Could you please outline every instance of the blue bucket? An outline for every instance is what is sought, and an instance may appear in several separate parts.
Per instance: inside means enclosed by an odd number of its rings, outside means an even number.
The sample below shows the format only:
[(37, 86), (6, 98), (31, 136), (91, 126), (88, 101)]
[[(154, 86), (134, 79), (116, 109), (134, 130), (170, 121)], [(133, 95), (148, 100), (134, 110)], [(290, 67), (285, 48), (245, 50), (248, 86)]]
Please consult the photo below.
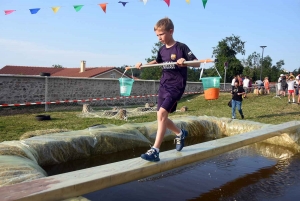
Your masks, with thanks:
[(211, 88), (220, 88), (220, 81), (221, 77), (204, 77), (206, 78), (201, 78), (203, 85), (204, 90)]
[(120, 88), (120, 95), (123, 96), (130, 96), (132, 88), (132, 87), (134, 80), (129, 78), (119, 78)]

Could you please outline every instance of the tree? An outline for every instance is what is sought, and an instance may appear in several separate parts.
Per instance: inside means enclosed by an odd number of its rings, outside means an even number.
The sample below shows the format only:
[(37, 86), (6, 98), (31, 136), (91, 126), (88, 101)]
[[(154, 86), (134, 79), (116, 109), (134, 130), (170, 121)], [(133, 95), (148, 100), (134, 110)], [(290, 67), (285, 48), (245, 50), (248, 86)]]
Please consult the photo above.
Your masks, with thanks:
[(221, 75), (224, 75), (224, 71), (225, 71), (224, 67), (224, 63), (228, 61), (228, 66), (227, 75), (226, 82), (231, 81), (231, 79), (232, 75), (241, 74), (242, 74), (244, 68), (240, 60), (237, 59), (236, 56), (239, 53), (243, 55), (245, 54), (245, 42), (241, 40), (239, 36), (232, 35), (232, 36), (226, 38), (219, 41), (217, 46), (213, 48), (213, 55), (217, 58), (219, 62), (215, 64), (217, 68)]
[[(160, 67), (150, 67), (148, 68), (142, 68), (141, 71), (140, 77), (141, 79), (152, 80), (159, 80), (161, 76), (162, 72), (162, 68)], [(157, 42), (156, 44), (155, 42), (153, 49), (151, 50), (152, 54), (153, 55), (149, 58), (144, 59), (148, 62), (155, 60), (158, 52), (159, 50), (163, 45), (161, 42)]]
[[(132, 68), (132, 69), (126, 71), (126, 75), (128, 76), (132, 76), (132, 75), (137, 78), (140, 78), (141, 70), (136, 68)], [(125, 71), (125, 67), (129, 67), (131, 65), (124, 65), (120, 67), (121, 71), (125, 72), (123, 71)]]
[(55, 64), (53, 65), (52, 66), (52, 67), (57, 68), (63, 68), (63, 66), (59, 64)]

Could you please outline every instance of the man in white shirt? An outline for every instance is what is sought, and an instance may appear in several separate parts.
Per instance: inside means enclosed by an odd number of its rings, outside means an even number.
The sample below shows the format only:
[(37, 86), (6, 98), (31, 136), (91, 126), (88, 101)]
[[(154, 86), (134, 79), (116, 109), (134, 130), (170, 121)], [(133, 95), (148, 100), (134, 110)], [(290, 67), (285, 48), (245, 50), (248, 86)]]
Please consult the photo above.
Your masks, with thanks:
[(249, 85), (250, 80), (249, 80), (248, 76), (245, 76), (245, 79), (243, 81), (243, 87), (245, 91), (244, 98), (246, 98), (246, 94), (248, 93)]

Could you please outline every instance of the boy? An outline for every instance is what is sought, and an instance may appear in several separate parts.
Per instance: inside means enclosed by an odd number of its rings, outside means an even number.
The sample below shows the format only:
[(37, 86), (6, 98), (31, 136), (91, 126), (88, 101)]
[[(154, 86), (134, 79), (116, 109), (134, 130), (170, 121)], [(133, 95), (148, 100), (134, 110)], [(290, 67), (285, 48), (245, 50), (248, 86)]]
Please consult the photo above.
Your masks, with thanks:
[[(184, 140), (188, 134), (186, 130), (181, 130), (168, 118), (168, 114), (176, 111), (177, 101), (179, 101), (185, 90), (187, 75), (187, 65), (184, 64), (184, 61), (188, 61), (197, 60), (197, 59), (188, 47), (188, 46), (173, 39), (174, 27), (173, 22), (167, 17), (158, 21), (154, 27), (154, 30), (160, 42), (164, 44), (159, 50), (156, 59), (148, 63), (149, 64), (165, 63), (163, 66), (162, 76), (160, 80), (160, 84), (158, 96), (157, 115), (158, 128), (154, 146), (144, 154), (141, 155), (141, 158), (148, 161), (159, 161), (159, 149), (163, 140), (163, 138), (167, 128), (174, 132), (176, 136), (175, 140), (176, 144), (176, 150), (181, 151), (184, 146)], [(200, 67), (200, 63), (188, 65), (194, 67)], [(135, 68), (140, 68), (143, 63), (137, 63)], [(170, 65), (171, 62), (177, 62), (177, 65)]]

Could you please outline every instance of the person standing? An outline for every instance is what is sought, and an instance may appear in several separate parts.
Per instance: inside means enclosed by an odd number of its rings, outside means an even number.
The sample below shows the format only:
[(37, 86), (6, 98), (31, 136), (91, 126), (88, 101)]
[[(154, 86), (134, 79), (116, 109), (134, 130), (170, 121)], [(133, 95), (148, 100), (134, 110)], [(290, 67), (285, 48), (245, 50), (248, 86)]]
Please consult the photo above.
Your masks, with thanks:
[(245, 76), (245, 79), (243, 81), (243, 87), (245, 91), (244, 98), (246, 98), (246, 95), (249, 91), (249, 87), (250, 79), (249, 81), (248, 76)]
[(242, 103), (243, 99), (242, 97), (245, 93), (245, 92), (242, 86), (239, 86), (239, 82), (238, 80), (234, 83), (235, 85), (232, 91), (231, 90), (232, 98), (232, 119), (236, 119), (236, 107), (240, 114), (242, 119), (244, 119), (244, 115), (242, 109)]
[[(174, 141), (176, 150), (181, 151), (184, 146), (184, 141), (188, 134), (186, 130), (178, 128), (171, 119), (168, 118), (169, 113), (172, 113), (176, 111), (177, 103), (182, 96), (185, 90), (187, 78), (187, 66), (196, 67), (200, 67), (200, 63), (197, 63), (188, 65), (183, 62), (197, 60), (196, 56), (192, 52), (186, 44), (174, 40), (173, 36), (174, 32), (174, 23), (167, 17), (158, 21), (154, 27), (154, 31), (160, 42), (164, 44), (158, 51), (156, 59), (155, 59), (147, 64), (154, 64), (161, 63), (163, 68), (162, 75), (160, 82), (158, 97), (157, 118), (158, 127), (154, 145), (145, 154), (141, 154), (141, 158), (145, 160), (155, 162), (160, 161), (159, 154), (159, 150), (167, 128), (176, 134)], [(140, 62), (136, 64), (136, 68), (141, 69), (142, 63)], [(177, 64), (169, 64), (175, 62)]]
[(233, 76), (232, 83), (231, 81), (232, 90), (234, 88), (234, 84), (237, 78), (236, 76)]

